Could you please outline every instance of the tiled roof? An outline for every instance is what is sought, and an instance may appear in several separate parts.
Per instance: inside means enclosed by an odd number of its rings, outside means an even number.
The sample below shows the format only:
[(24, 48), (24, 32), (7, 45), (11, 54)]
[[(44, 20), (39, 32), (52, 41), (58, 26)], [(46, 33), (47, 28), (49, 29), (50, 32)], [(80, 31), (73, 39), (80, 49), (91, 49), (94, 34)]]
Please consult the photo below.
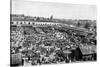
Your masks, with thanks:
[(80, 49), (83, 55), (91, 54), (96, 53), (96, 46), (95, 45), (91, 45), (89, 46), (84, 46), (80, 47)]

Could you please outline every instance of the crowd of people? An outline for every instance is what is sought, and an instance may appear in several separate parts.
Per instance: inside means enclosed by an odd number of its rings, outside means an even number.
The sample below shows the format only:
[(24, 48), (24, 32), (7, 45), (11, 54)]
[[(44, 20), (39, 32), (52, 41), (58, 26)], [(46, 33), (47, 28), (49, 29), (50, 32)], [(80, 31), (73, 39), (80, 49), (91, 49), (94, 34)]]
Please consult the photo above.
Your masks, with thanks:
[[(34, 26), (20, 26), (14, 25), (16, 26), (11, 26), (11, 55), (19, 53), (21, 53), (22, 60), (24, 64), (27, 63), (31, 63), (29, 64), (34, 65), (48, 64), (67, 63), (81, 61), (95, 61), (96, 59), (96, 49), (90, 48), (89, 54), (88, 54), (86, 54), (91, 56), (88, 57), (88, 59), (86, 55), (86, 57), (82, 57), (84, 56), (84, 52), (83, 54), (81, 48), (87, 46), (87, 47), (90, 46), (96, 46), (96, 28), (93, 27), (89, 28), (93, 30), (88, 30), (84, 28), (83, 29), (77, 28), (79, 29), (67, 27), (62, 25), (60, 26), (51, 26), (47, 25), (43, 26), (37, 26), (37, 27), (33, 25)], [(90, 54), (94, 54), (92, 55), (91, 55)]]

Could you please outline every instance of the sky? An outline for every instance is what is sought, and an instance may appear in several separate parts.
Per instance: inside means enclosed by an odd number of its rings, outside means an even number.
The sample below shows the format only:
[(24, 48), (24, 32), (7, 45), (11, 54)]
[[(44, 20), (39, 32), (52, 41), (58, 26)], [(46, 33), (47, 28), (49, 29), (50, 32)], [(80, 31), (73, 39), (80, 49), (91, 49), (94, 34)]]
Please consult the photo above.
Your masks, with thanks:
[(31, 1), (17, 0), (12, 0), (12, 12), (11, 10), (12, 14), (23, 14), (31, 16), (35, 16), (46, 17), (50, 17), (52, 14), (54, 18), (58, 18), (69, 19), (85, 19), (96, 20), (97, 8), (95, 5), (85, 5), (79, 4), (81, 5), (77, 4), (73, 4), (63, 3), (59, 3), (45, 2)]

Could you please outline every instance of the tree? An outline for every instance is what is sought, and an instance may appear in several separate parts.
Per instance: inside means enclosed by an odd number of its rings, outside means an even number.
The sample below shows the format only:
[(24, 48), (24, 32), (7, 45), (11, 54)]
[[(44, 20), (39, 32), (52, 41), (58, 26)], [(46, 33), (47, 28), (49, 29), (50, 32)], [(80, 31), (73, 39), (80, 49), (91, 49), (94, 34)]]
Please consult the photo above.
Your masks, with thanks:
[(79, 23), (78, 21), (77, 26), (80, 27), (81, 25), (80, 21)]
[(38, 17), (37, 16), (36, 21), (39, 21), (41, 19)]
[(90, 27), (90, 23), (86, 22), (84, 26), (84, 28), (89, 29)]
[(54, 20), (53, 19), (53, 15), (50, 16), (50, 21)]

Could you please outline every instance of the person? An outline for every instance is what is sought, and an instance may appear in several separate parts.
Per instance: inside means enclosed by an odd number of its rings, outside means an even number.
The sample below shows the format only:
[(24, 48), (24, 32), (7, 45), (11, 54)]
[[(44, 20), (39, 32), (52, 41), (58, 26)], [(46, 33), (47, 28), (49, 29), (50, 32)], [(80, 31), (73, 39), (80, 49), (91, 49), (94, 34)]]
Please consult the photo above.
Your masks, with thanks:
[(24, 64), (24, 59), (22, 59), (22, 67)]
[(74, 50), (72, 50), (71, 59), (73, 61), (80, 61), (82, 58), (82, 52), (81, 52), (79, 47), (78, 47)]
[(37, 60), (37, 64), (41, 65), (41, 62), (39, 57)]

